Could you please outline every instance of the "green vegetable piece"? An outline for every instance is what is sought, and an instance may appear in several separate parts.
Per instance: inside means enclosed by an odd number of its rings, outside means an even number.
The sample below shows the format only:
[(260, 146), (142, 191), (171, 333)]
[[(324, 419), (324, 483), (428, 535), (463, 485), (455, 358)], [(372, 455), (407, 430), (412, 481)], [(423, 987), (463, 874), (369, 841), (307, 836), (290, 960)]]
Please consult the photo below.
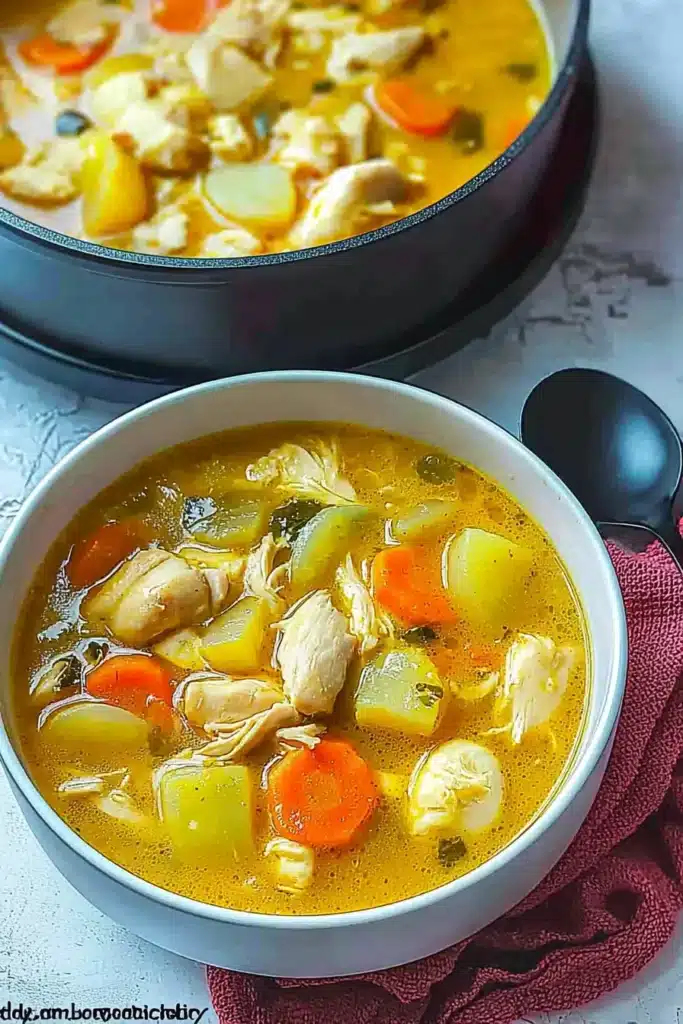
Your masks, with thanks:
[(321, 79), (314, 82), (312, 88), (313, 92), (319, 94), (329, 93), (335, 89), (335, 82), (330, 79)]
[(290, 581), (296, 594), (303, 594), (324, 584), (349, 549), (350, 542), (359, 527), (370, 515), (370, 509), (359, 505), (327, 507), (314, 516), (302, 529), (293, 544), (290, 565)]
[(141, 754), (147, 749), (148, 731), (147, 723), (132, 713), (117, 706), (84, 699), (65, 704), (46, 714), (40, 721), (40, 733), (51, 746), (85, 761), (98, 763), (109, 756), (119, 755), (123, 752)]
[(261, 665), (262, 650), (269, 621), (269, 610), (266, 602), (256, 597), (243, 597), (215, 619), (206, 629), (200, 645), (201, 656), (216, 670), (231, 673), (247, 673), (257, 670)]
[(412, 509), (392, 520), (391, 525), (391, 532), (394, 538), (401, 542), (412, 541), (445, 528), (452, 521), (458, 510), (458, 505), (454, 502), (437, 499), (431, 499), (417, 505)]
[(296, 538), (303, 528), (324, 506), (315, 500), (293, 499), (274, 510), (270, 518), (270, 531), (276, 540), (283, 538), (290, 542)]
[(428, 483), (437, 484), (451, 483), (455, 480), (460, 467), (456, 460), (444, 454), (429, 454), (420, 458), (416, 465), (416, 470), (421, 479)]
[(263, 502), (252, 498), (237, 498), (229, 504), (220, 504), (207, 516), (194, 522), (190, 528), (193, 535), (199, 542), (215, 547), (226, 548), (236, 545), (251, 545), (261, 537), (266, 528), (267, 508)]
[(410, 644), (418, 644), (422, 645), (434, 642), (438, 639), (438, 635), (434, 629), (428, 625), (423, 625), (410, 628), (402, 634), (402, 639)]
[(529, 83), (537, 77), (538, 73), (538, 68), (536, 64), (531, 62), (526, 63), (520, 62), (518, 63), (514, 62), (505, 66), (504, 70), (509, 75), (521, 83)]
[(445, 837), (439, 840), (437, 850), (437, 855), (439, 863), (445, 868), (451, 868), (467, 854), (467, 848), (462, 838), (458, 837), (447, 838)]
[(253, 797), (248, 767), (241, 765), (219, 765), (207, 767), (189, 765), (163, 769), (159, 784), (159, 803), (162, 821), (177, 854), (187, 861), (201, 863), (208, 857), (216, 857), (225, 865), (242, 860), (250, 855), (253, 849)]
[(460, 150), (464, 155), (469, 155), (479, 151), (484, 147), (485, 138), (484, 129), (484, 120), (482, 114), (476, 111), (460, 108), (454, 118), (452, 130), (452, 138), (457, 143)]
[(431, 736), (437, 728), (446, 700), (444, 689), (433, 664), (423, 651), (415, 648), (393, 650), (377, 658), (363, 670), (355, 699), (355, 714), (358, 725), (367, 728), (387, 729), (410, 735)]
[(501, 536), (479, 529), (469, 528), (450, 540), (447, 547), (445, 559), (447, 587), (455, 605), (472, 623), (494, 630), (504, 625), (506, 613), (513, 609), (514, 604), (519, 598), (532, 566), (533, 556), (529, 550)]

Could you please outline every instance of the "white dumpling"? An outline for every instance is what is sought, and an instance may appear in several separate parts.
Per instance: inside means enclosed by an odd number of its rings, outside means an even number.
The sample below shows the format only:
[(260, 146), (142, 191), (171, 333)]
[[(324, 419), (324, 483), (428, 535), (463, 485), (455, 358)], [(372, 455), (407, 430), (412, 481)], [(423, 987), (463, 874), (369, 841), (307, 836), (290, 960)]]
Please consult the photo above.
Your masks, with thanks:
[(469, 741), (456, 739), (442, 744), (417, 765), (409, 786), (408, 814), (411, 833), (416, 836), (478, 833), (490, 828), (498, 818), (503, 800), (503, 778), (498, 760), (485, 746)]

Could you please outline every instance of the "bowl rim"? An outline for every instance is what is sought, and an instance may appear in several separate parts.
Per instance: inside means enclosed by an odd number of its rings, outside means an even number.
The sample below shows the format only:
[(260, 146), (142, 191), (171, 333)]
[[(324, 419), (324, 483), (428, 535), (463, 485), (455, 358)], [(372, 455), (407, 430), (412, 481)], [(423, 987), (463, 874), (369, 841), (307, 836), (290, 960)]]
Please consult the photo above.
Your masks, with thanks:
[(110, 860), (74, 832), (42, 796), (12, 744), (4, 722), (0, 718), (0, 758), (10, 778), (28, 804), (53, 834), (94, 869), (123, 887), (170, 910), (226, 924), (281, 930), (327, 930), (373, 923), (417, 911), (450, 898), (502, 870), (532, 846), (566, 811), (593, 774), (611, 739), (617, 723), (625, 686), (627, 662), (627, 633), (625, 609), (615, 570), (605, 545), (592, 520), (565, 484), (509, 431), (464, 404), (416, 386), (371, 376), (338, 371), (265, 371), (219, 379), (161, 396), (112, 420), (79, 443), (58, 462), (34, 488), (0, 542), (0, 580), (17, 539), (30, 525), (37, 508), (47, 499), (54, 482), (77, 467), (83, 456), (108, 444), (116, 435), (125, 434), (139, 421), (208, 392), (264, 385), (336, 383), (386, 391), (434, 407), (450, 418), (454, 410), (493, 443), (516, 450), (559, 500), (570, 505), (584, 533), (584, 541), (592, 546), (596, 580), (603, 583), (612, 621), (610, 676), (594, 730), (556, 793), (531, 823), (493, 857), (470, 872), (439, 887), (399, 901), (372, 908), (322, 915), (275, 915), (220, 907), (183, 896), (146, 881)]
[(74, 237), (41, 225), (12, 211), (0, 204), (0, 224), (8, 228), (24, 242), (43, 242), (62, 256), (76, 256), (100, 267), (102, 273), (107, 265), (118, 266), (118, 270), (151, 270), (198, 271), (236, 269), (292, 263), (345, 252), (385, 239), (416, 227), (460, 202), (479, 189), (516, 159), (537, 137), (559, 108), (565, 95), (569, 80), (576, 77), (581, 63), (580, 59), (587, 45), (591, 0), (575, 0), (576, 10), (571, 36), (564, 61), (557, 70), (555, 80), (539, 109), (519, 136), (492, 162), (458, 188), (435, 202), (379, 228), (338, 241), (291, 251), (244, 257), (208, 259), (164, 256), (114, 249), (106, 245)]

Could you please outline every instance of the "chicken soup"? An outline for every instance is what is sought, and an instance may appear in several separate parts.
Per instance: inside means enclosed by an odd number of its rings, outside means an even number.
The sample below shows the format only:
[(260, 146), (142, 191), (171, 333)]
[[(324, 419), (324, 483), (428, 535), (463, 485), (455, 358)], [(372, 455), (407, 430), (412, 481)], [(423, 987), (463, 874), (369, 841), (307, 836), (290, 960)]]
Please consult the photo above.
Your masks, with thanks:
[(110, 860), (160, 887), (213, 905), (276, 914), (323, 914), (380, 906), (436, 888), (484, 863), (527, 827), (551, 797), (572, 755), (581, 726), (587, 686), (586, 646), (581, 611), (562, 565), (539, 526), (496, 484), (450, 456), (404, 438), (345, 425), (284, 424), (221, 434), (158, 455), (113, 485), (78, 515), (47, 556), (24, 606), (14, 650), (14, 698), (23, 753), (41, 794), (75, 831)]
[(0, 30), (0, 194), (12, 211), (68, 234), (143, 253), (209, 258), (247, 256), (315, 246), (376, 228), (425, 207), (456, 189), (494, 160), (523, 130), (548, 94), (551, 75), (549, 44), (530, 0), (364, 0), (348, 3), (287, 0), (77, 0), (64, 4), (34, 0), (12, 6), (16, 13)]

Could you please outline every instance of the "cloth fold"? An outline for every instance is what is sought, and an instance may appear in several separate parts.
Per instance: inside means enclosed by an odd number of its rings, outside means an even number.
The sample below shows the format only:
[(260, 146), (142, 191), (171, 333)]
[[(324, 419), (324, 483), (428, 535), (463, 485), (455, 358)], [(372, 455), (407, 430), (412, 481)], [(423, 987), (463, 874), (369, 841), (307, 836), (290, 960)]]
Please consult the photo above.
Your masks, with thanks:
[(599, 997), (640, 971), (671, 937), (683, 899), (683, 686), (683, 578), (661, 546), (655, 543), (643, 553), (629, 553), (608, 543), (624, 597), (629, 631), (629, 667), (624, 704), (607, 773), (591, 812), (569, 850), (545, 879), (520, 905), (473, 937), (427, 959), (399, 968), (349, 979), (306, 982), (265, 979), (208, 967), (209, 988), (221, 1024), (440, 1024), (511, 1024), (534, 1013), (572, 1009)]

